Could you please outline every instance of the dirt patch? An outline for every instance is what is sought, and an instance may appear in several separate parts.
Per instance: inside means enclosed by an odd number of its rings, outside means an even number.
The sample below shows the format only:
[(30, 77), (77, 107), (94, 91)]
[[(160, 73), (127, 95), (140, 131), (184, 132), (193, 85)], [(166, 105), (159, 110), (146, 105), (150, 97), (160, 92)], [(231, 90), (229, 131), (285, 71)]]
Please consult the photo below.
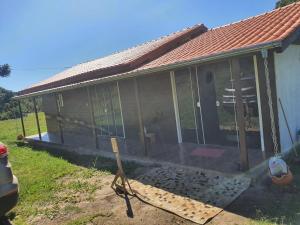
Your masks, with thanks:
[(65, 224), (69, 225), (74, 224), (101, 224), (106, 225), (125, 224), (123, 225), (130, 224), (195, 224), (190, 222), (186, 222), (184, 219), (144, 203), (134, 197), (129, 197), (129, 201), (133, 211), (133, 216), (128, 218), (127, 211), (127, 205), (124, 199), (116, 195), (114, 191), (110, 187), (110, 183), (114, 176), (107, 176), (103, 178), (102, 183), (105, 184), (102, 188), (95, 193), (93, 200), (89, 201), (82, 201), (73, 205), (78, 210), (71, 210), (66, 213), (59, 213), (54, 218), (42, 217), (37, 217), (31, 224), (41, 224), (45, 225), (56, 224)]
[[(41, 215), (31, 219), (30, 224), (41, 224), (46, 225), (55, 224), (74, 225), (78, 224), (105, 225), (113, 225), (117, 224), (128, 225), (150, 225), (159, 224), (170, 225), (179, 224), (194, 225), (196, 224), (180, 217), (142, 202), (134, 197), (129, 197), (129, 203), (133, 213), (132, 217), (128, 213), (128, 203), (122, 198), (116, 195), (110, 187), (111, 182), (114, 176), (107, 174), (95, 174), (83, 179), (81, 174), (78, 179), (82, 182), (87, 183), (96, 189), (93, 192), (89, 193), (88, 189), (83, 188), (76, 191), (71, 191), (67, 190), (57, 195), (58, 199), (67, 197), (75, 200), (70, 203), (60, 203), (58, 213), (52, 218), (46, 215)], [(297, 216), (295, 210), (290, 213), (291, 205), (300, 194), (297, 182), (288, 187), (282, 188), (273, 185), (267, 176), (253, 186), (253, 185), (229, 206), (206, 224), (211, 225), (237, 225), (272, 224), (271, 221), (280, 224), (290, 224), (288, 222), (297, 220)], [(58, 182), (64, 182), (64, 185), (73, 185), (76, 180), (66, 177)], [(270, 222), (259, 223), (253, 219), (267, 218)], [(295, 180), (300, 179), (299, 175), (295, 175)], [(134, 173), (138, 176), (138, 171)], [(298, 207), (298, 205), (293, 205), (293, 207)], [(140, 170), (142, 173), (146, 170)], [(292, 222), (291, 224), (297, 224)]]

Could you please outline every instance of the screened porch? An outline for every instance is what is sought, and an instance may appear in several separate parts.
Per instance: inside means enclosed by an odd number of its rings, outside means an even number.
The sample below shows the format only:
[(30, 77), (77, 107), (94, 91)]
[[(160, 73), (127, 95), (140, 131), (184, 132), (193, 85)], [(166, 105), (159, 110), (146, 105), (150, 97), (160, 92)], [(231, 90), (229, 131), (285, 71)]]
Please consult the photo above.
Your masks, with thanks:
[[(125, 79), (107, 83), (102, 83), (40, 96), (29, 99), (20, 100), (20, 108), (22, 115), (23, 134), (27, 139), (57, 144), (67, 146), (74, 151), (79, 151), (83, 154), (85, 149), (94, 154), (111, 153), (110, 138), (117, 137), (121, 148), (121, 153), (124, 157), (164, 163), (165, 162), (220, 171), (230, 173), (237, 173), (253, 167), (261, 162), (272, 153), (265, 150), (270, 144), (268, 133), (269, 127), (265, 97), (261, 97), (265, 90), (260, 57), (256, 55), (242, 57), (197, 65)], [(35, 133), (26, 131), (26, 117), (31, 113), (35, 114), (37, 128)], [(32, 112), (22, 112), (23, 104), (32, 104)]]

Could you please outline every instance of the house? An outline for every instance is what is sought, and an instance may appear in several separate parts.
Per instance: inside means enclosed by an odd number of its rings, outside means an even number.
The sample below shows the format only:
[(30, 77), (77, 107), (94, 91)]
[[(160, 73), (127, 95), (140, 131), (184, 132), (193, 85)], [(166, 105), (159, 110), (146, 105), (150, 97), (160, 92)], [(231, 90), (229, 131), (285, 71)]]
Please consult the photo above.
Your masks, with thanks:
[[(167, 162), (218, 170), (232, 173), (252, 167), (275, 153), (288, 151), (292, 146), (279, 99), (280, 99), (294, 139), (300, 127), (300, 119), (298, 97), (300, 91), (300, 2), (234, 23), (211, 29), (206, 28), (203, 24), (196, 25), (160, 38), (105, 57), (77, 65), (19, 92), (18, 99), (22, 111), (22, 100), (33, 101), (35, 105), (41, 103), (40, 108), (46, 115), (47, 133), (41, 133), (39, 127), (39, 118), (36, 110), (38, 136), (31, 136), (26, 139), (37, 143), (46, 143), (59, 147), (67, 148), (81, 153), (104, 154), (111, 153), (110, 137), (118, 137), (122, 154), (128, 158)], [(24, 136), (26, 136), (26, 125), (21, 117), (23, 126)]]

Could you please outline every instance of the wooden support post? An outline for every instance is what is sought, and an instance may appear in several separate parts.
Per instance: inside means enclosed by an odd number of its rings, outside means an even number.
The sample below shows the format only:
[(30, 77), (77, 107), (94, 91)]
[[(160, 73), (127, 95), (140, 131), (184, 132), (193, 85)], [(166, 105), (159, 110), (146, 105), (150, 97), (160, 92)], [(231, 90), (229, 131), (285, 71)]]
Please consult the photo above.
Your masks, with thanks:
[(148, 154), (147, 149), (145, 141), (144, 123), (143, 122), (142, 112), (140, 102), (139, 95), (138, 82), (136, 78), (134, 78), (134, 83), (135, 95), (137, 106), (137, 113), (139, 124), (140, 135), (140, 140), (142, 143), (144, 149), (145, 155), (146, 157)]
[(241, 72), (238, 58), (233, 58), (230, 60), (232, 76), (234, 80), (235, 92), (236, 106), (237, 124), (238, 128), (240, 152), (240, 156), (241, 170), (245, 171), (249, 169), (248, 153), (246, 141), (245, 121), (244, 120), (244, 109), (242, 95), (240, 77), (240, 72)]
[(42, 139), (41, 133), (39, 120), (36, 104), (36, 99), (37, 98), (33, 97), (34, 109), (35, 113), (36, 123), (38, 131), (39, 136), (39, 140), (43, 140)]
[(88, 86), (87, 87), (87, 92), (89, 108), (92, 125), (92, 130), (95, 141), (95, 147), (98, 149), (99, 148), (98, 139), (96, 124), (95, 119), (94, 108), (90, 93), (90, 90)]
[(24, 123), (23, 115), (20, 101), (18, 101), (18, 105), (20, 114), (22, 129), (24, 139), (26, 136), (25, 128)]
[[(111, 141), (113, 153), (114, 153), (116, 158), (118, 169), (114, 179), (111, 185), (111, 188), (115, 190), (116, 192), (117, 188), (121, 189), (123, 193), (128, 194), (126, 193), (134, 195), (134, 193), (126, 176), (123, 169), (120, 157), (118, 145), (117, 140), (116, 138), (111, 138)], [(121, 185), (117, 184), (117, 180), (120, 178), (121, 180)], [(126, 187), (126, 182), (130, 190), (130, 192), (129, 193)]]

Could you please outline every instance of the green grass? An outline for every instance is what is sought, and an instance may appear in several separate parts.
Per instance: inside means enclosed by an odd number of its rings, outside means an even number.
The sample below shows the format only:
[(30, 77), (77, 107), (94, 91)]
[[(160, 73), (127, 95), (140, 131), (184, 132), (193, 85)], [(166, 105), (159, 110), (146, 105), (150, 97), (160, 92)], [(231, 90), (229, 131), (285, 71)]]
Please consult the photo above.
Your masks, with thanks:
[[(37, 209), (38, 206), (53, 200), (54, 193), (60, 189), (56, 183), (57, 179), (66, 175), (67, 174), (71, 174), (80, 169), (78, 167), (73, 165), (64, 160), (50, 156), (47, 152), (39, 151), (34, 151), (30, 148), (25, 146), (18, 146), (15, 142), (18, 132), (20, 132), (20, 124), (19, 120), (9, 120), (5, 121), (0, 121), (0, 140), (9, 146), (9, 159), (13, 167), (14, 174), (18, 177), (20, 185), (20, 200), (17, 207), (13, 211), (16, 215), (16, 224), (24, 224), (27, 216), (34, 215), (38, 212)], [(27, 132), (32, 132), (29, 134), (35, 134), (35, 119), (32, 114), (24, 118), (24, 121), (27, 126)]]
[[(72, 154), (65, 154), (63, 159), (60, 151), (46, 151), (42, 149), (34, 149), (28, 146), (18, 144), (15, 140), (17, 135), (21, 132), (20, 120), (7, 120), (5, 121), (0, 121), (0, 140), (9, 146), (9, 159), (12, 165), (14, 174), (18, 177), (20, 185), (20, 197), (18, 205), (9, 215), (13, 222), (13, 224), (20, 225), (28, 224), (28, 218), (43, 214), (49, 218), (54, 218), (60, 213), (77, 213), (82, 212), (80, 208), (76, 206), (76, 197), (74, 193), (78, 192), (87, 194), (87, 200), (91, 199), (96, 189), (101, 187), (88, 182), (90, 178), (101, 175), (106, 175), (116, 170), (115, 162), (101, 157), (81, 156), (80, 159)], [(295, 176), (294, 185), (297, 191), (284, 198), (279, 193), (278, 198), (266, 201), (252, 221), (250, 225), (270, 225), (293, 224), (298, 224), (300, 209), (300, 192), (297, 188), (300, 187), (300, 165), (293, 165), (293, 163), (291, 168)], [(66, 225), (74, 225), (87, 224), (98, 218), (110, 215), (92, 214), (71, 221)], [(29, 134), (37, 134), (34, 114), (29, 114), (25, 119), (26, 129)], [(133, 164), (125, 164), (126, 173), (134, 170), (137, 165)], [(40, 114), (42, 132), (46, 130), (43, 114)], [(61, 210), (60, 206), (61, 202), (65, 203), (65, 207)], [(71, 182), (63, 182), (66, 177)], [(56, 195), (67, 191), (64, 195)], [(77, 166), (80, 163), (86, 167)], [(48, 205), (53, 205), (47, 209)]]
[(47, 153), (34, 151), (27, 147), (23, 147), (21, 148), (10, 144), (10, 161), (13, 166), (14, 174), (18, 177), (20, 184), (20, 203), (16, 209), (17, 215), (24, 217), (35, 215), (38, 211), (39, 206), (48, 203), (55, 201), (54, 196), (56, 192), (60, 191), (62, 187), (55, 182), (60, 178), (66, 175), (72, 174), (80, 169), (80, 168), (69, 163), (64, 160), (58, 158), (52, 157)]
[[(16, 141), (16, 137), (21, 131), (20, 120), (8, 120), (4, 121), (0, 121), (0, 140), (9, 146), (9, 160), (12, 165), (14, 174), (18, 177), (20, 188), (20, 197), (18, 205), (10, 214), (10, 218), (13, 218), (14, 224), (26, 224), (27, 218), (42, 213), (48, 213), (50, 217), (55, 215), (55, 207), (49, 210), (40, 210), (44, 205), (55, 204), (59, 201), (68, 201), (71, 199), (61, 199), (56, 196), (56, 194), (67, 189), (68, 191), (93, 193), (97, 187), (88, 183), (86, 180), (81, 180), (77, 178), (88, 178), (93, 176), (97, 171), (94, 169), (88, 169), (73, 164), (61, 158), (52, 156), (47, 152), (40, 149), (32, 149), (31, 147), (19, 145)], [(26, 132), (30, 135), (37, 133), (34, 114), (30, 114), (23, 119), (26, 127)], [(66, 176), (73, 179), (71, 183), (65, 184), (57, 181), (61, 178)], [(44, 116), (40, 113), (41, 128), (43, 133), (45, 130)], [(66, 211), (74, 209), (77, 207), (66, 206)]]
[[(72, 153), (63, 153), (58, 150), (51, 151), (38, 148), (33, 148), (15, 140), (17, 135), (22, 134), (21, 123), (18, 118), (17, 120), (12, 120), (0, 121), (0, 141), (9, 146), (9, 160), (12, 165), (14, 174), (18, 177), (20, 189), (20, 196), (18, 204), (8, 216), (17, 225), (23, 225), (28, 223), (28, 219), (41, 214), (51, 219), (56, 217), (60, 213), (80, 212), (80, 208), (74, 205), (78, 201), (76, 193), (85, 193), (85, 200), (92, 200), (94, 192), (102, 186), (88, 181), (91, 178), (109, 174), (116, 171), (116, 163), (112, 160), (106, 159), (102, 157), (82, 156), (80, 158)], [(28, 114), (24, 119), (26, 131), (26, 136), (37, 134), (36, 118), (34, 114)], [(41, 132), (46, 132), (46, 127), (44, 113), (39, 113), (39, 117)], [(137, 164), (129, 163), (124, 165), (126, 171), (130, 173), (135, 169)], [(83, 222), (75, 221), (69, 224), (83, 224), (89, 218), (85, 218)], [(65, 204), (63, 208), (59, 207), (61, 203)], [(84, 167), (77, 165), (83, 165)]]

